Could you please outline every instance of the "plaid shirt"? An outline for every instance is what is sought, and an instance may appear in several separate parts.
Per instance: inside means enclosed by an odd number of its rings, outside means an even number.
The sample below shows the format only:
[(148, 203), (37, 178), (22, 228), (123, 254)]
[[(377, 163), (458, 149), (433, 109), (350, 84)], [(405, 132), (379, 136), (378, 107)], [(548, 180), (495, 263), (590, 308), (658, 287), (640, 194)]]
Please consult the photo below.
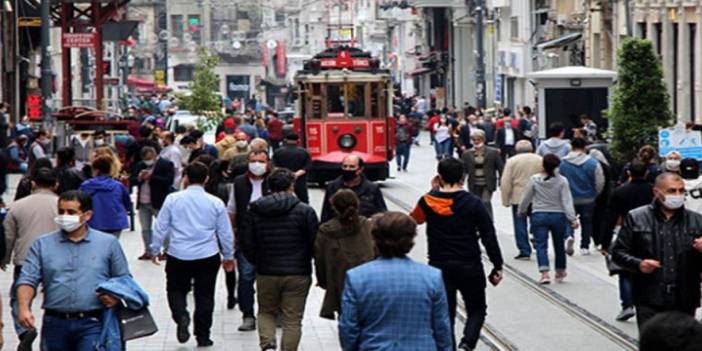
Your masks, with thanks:
[(440, 270), (404, 258), (389, 259), (381, 258), (348, 271), (343, 295), (339, 328), (341, 344), (344, 351), (366, 350), (429, 351), (452, 351), (452, 332), (449, 319), (447, 300)]

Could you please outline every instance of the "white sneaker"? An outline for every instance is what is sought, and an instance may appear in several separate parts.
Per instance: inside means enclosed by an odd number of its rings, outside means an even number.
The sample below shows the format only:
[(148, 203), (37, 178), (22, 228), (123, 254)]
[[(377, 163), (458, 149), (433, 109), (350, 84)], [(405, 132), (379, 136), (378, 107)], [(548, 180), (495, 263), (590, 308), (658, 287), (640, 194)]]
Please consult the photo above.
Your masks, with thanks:
[(566, 247), (565, 251), (568, 256), (572, 256), (574, 253), (574, 238), (572, 237), (568, 237), (566, 240)]
[(589, 256), (591, 254), (589, 249), (585, 248), (581, 248), (580, 250), (580, 254), (583, 256)]

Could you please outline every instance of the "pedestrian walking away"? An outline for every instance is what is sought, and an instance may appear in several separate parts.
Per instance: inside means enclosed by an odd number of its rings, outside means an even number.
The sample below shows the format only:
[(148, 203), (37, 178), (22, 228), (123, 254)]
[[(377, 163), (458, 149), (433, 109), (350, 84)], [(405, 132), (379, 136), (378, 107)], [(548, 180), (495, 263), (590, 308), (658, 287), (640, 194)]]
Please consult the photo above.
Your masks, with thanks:
[(302, 334), (302, 321), (307, 297), (311, 283), (313, 247), (318, 225), (317, 215), (311, 207), (301, 202), (294, 194), (295, 175), (291, 170), (281, 168), (273, 171), (268, 178), (271, 194), (263, 197), (251, 203), (245, 225), (240, 231), (240, 247), (248, 261), (256, 267), (257, 296), (259, 308), (258, 317), (260, 346), (262, 350), (276, 350), (276, 316), (280, 313), (283, 331), (281, 342), (281, 350), (297, 351)]
[(372, 217), (372, 235), (380, 256), (379, 258), (348, 271), (342, 296), (341, 313), (338, 327), (342, 351), (380, 350), (427, 351), (425, 350), (453, 351), (451, 323), (447, 312), (449, 311), (441, 273), (438, 269), (414, 261), (406, 256), (413, 247), (416, 234), (416, 223), (407, 215), (396, 212), (388, 212)]
[(309, 198), (307, 184), (307, 173), (312, 165), (312, 160), (307, 150), (299, 146), (299, 137), (296, 133), (292, 132), (284, 136), (284, 142), (282, 147), (276, 148), (272, 159), (274, 167), (280, 167), (288, 169), (294, 172), (296, 177), (295, 186), (295, 195), (304, 203), (309, 204)]
[(519, 140), (516, 145), (515, 150), (517, 154), (507, 160), (500, 182), (501, 190), (501, 198), (503, 206), (511, 208), (516, 245), (520, 253), (514, 259), (527, 260), (531, 257), (532, 248), (529, 239), (529, 231), (527, 217), (518, 215), (518, 206), (522, 198), (524, 191), (532, 176), (542, 171), (542, 158), (533, 153), (532, 143), (528, 140)]
[[(595, 202), (598, 196), (604, 189), (606, 180), (603, 169), (599, 162), (591, 156), (587, 154), (586, 148), (587, 144), (585, 140), (580, 138), (574, 138), (571, 143), (573, 149), (567, 156), (563, 157), (559, 169), (560, 174), (564, 176), (568, 181), (572, 195), (576, 213), (579, 217), (581, 229), (580, 253), (585, 256), (590, 254), (589, 248), (593, 233), (593, 218), (595, 207)], [(571, 226), (566, 233), (567, 238), (566, 251), (569, 255), (573, 255), (574, 231)]]
[(640, 331), (655, 314), (667, 311), (678, 311), (693, 316), (700, 303), (700, 275), (702, 271), (702, 214), (692, 212), (684, 207), (685, 195), (685, 183), (679, 175), (671, 173), (663, 173), (656, 178), (654, 189), (655, 200), (650, 204), (630, 211), (611, 250), (614, 262), (631, 272), (633, 301), (636, 309), (637, 323)]
[(35, 318), (30, 307), (40, 284), (42, 285), (44, 313), (41, 334), (41, 349), (47, 351), (63, 351), (67, 350), (92, 351), (105, 346), (105, 340), (101, 338), (104, 320), (103, 315), (106, 308), (111, 308), (119, 303), (119, 299), (109, 294), (99, 294), (95, 292), (101, 284), (113, 278), (128, 277), (130, 274), (126, 258), (117, 238), (89, 227), (89, 221), (93, 213), (91, 196), (80, 191), (68, 191), (60, 196), (58, 202), (58, 216), (54, 219), (60, 230), (40, 237), (32, 243), (22, 267), (21, 273), (16, 283), (19, 308), (18, 321), (26, 330), (36, 330)]
[(81, 184), (80, 190), (86, 193), (92, 197), (93, 208), (90, 220), (90, 226), (95, 229), (115, 235), (118, 239), (123, 230), (129, 228), (127, 212), (131, 210), (132, 205), (128, 190), (124, 185), (111, 177), (110, 174), (112, 166), (112, 158), (105, 156), (101, 156), (92, 161), (93, 174), (94, 178), (89, 179)]
[(194, 293), (195, 306), (194, 323), (194, 333), (198, 347), (206, 347), (214, 344), (210, 337), (212, 321), (217, 273), (221, 264), (226, 271), (232, 271), (235, 265), (233, 252), (234, 236), (225, 205), (220, 199), (205, 192), (203, 187), (209, 171), (205, 165), (196, 162), (185, 168), (184, 190), (167, 196), (154, 226), (151, 248), (151, 255), (155, 264), (159, 264), (165, 238), (169, 237), (170, 241), (165, 251), (167, 258), (165, 271), (168, 302), (172, 317), (177, 326), (177, 338), (180, 343), (188, 342), (190, 336), (189, 327), (190, 315), (187, 309), (187, 296), (192, 286)]
[(320, 313), (321, 317), (334, 320), (340, 312), (341, 296), (344, 285), (345, 277), (348, 270), (375, 258), (375, 251), (372, 238), (370, 233), (371, 227), (370, 221), (365, 217), (359, 215), (360, 202), (354, 191), (344, 189), (339, 191), (330, 199), (335, 215), (333, 219), (322, 224), (317, 235), (315, 245), (315, 271), (318, 285), (326, 291)]
[(538, 268), (541, 275), (539, 284), (550, 284), (550, 268), (548, 250), (548, 237), (550, 231), (555, 254), (555, 260), (556, 280), (561, 283), (567, 275), (566, 266), (566, 255), (564, 243), (566, 226), (568, 222), (572, 228), (577, 229), (579, 225), (576, 216), (568, 180), (556, 172), (561, 162), (556, 154), (548, 154), (543, 157), (541, 173), (532, 176), (524, 192), (518, 208), (518, 216), (526, 216), (531, 205), (531, 219), (532, 231), (535, 237)]
[(353, 191), (358, 197), (360, 201), (360, 214), (369, 218), (375, 214), (387, 211), (387, 207), (379, 185), (368, 180), (363, 173), (364, 169), (364, 163), (363, 159), (356, 155), (351, 154), (346, 156), (342, 161), (341, 170), (342, 175), (338, 178), (328, 184), (325, 193), (322, 205), (321, 224), (333, 218), (334, 214), (330, 200), (332, 196), (341, 189), (348, 189)]
[(487, 312), (485, 289), (486, 279), (483, 269), (481, 252), (478, 241), (482, 243), (493, 266), (490, 276), (490, 284), (497, 285), (501, 281), (503, 261), (492, 220), (486, 208), (478, 197), (464, 190), (463, 181), (463, 164), (455, 158), (448, 158), (439, 162), (438, 173), (431, 182), (432, 190), (419, 200), (411, 215), (417, 224), (427, 223), (428, 254), (430, 265), (441, 270), (447, 296), (452, 327), (455, 323), (457, 300), (456, 294), (460, 292), (465, 304), (467, 319), (460, 342), (456, 344), (459, 350), (475, 350)]
[(571, 148), (570, 142), (568, 140), (564, 140), (565, 132), (565, 127), (560, 123), (556, 122), (549, 126), (548, 133), (549, 138), (540, 144), (537, 150), (537, 154), (543, 157), (547, 154), (554, 154), (560, 158), (564, 157), (570, 152)]

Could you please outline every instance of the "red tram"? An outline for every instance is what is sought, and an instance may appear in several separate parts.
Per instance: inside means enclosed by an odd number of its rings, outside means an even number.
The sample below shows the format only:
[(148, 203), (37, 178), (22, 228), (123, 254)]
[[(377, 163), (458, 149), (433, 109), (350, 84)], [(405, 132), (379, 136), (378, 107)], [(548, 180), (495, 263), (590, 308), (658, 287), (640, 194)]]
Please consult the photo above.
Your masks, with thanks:
[(310, 154), (313, 161), (312, 169), (308, 173), (308, 181), (322, 184), (340, 175), (340, 165), (344, 157), (349, 154), (356, 154), (364, 160), (366, 176), (372, 180), (385, 180), (389, 175), (389, 163), (394, 155), (394, 119), (392, 115), (392, 94), (393, 90), (390, 72), (379, 68), (379, 60), (371, 58), (370, 54), (357, 48), (342, 46), (327, 49), (306, 62), (303, 69), (296, 73), (295, 82), (298, 91), (296, 129), (301, 132), (302, 144)]

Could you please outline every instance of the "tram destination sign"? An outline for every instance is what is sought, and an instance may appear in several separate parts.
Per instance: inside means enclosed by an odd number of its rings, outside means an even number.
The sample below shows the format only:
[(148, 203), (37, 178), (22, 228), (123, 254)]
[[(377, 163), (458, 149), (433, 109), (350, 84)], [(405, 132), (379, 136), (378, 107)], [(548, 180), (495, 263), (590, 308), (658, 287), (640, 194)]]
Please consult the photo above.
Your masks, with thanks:
[(364, 57), (358, 58), (351, 57), (350, 52), (342, 50), (337, 55), (337, 57), (333, 58), (324, 58), (320, 60), (320, 66), (323, 68), (361, 68), (361, 69), (370, 67), (370, 60)]

